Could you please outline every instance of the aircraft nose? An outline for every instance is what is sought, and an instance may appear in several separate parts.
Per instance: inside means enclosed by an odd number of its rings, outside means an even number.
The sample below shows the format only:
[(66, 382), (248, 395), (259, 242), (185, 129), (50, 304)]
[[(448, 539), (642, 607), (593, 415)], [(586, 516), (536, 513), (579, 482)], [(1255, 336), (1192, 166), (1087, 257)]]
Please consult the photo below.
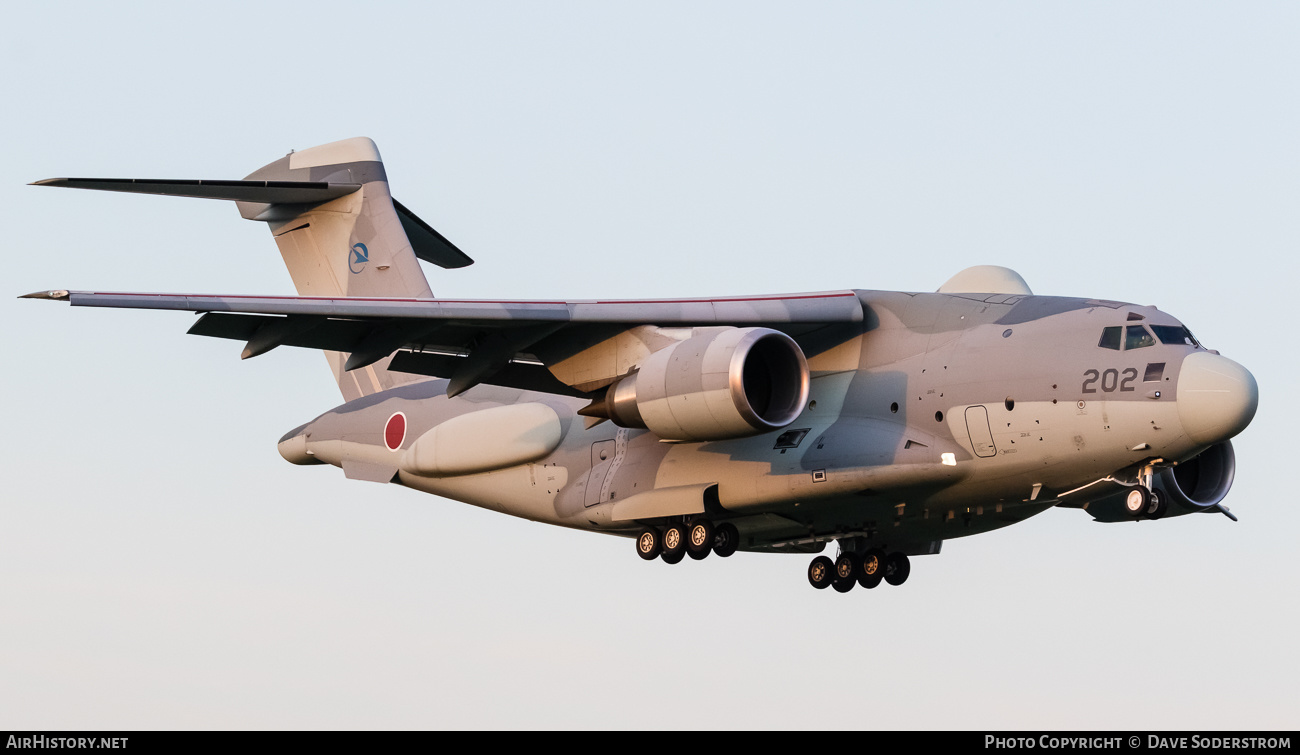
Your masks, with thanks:
[(1194, 352), (1184, 359), (1179, 376), (1177, 403), (1179, 416), (1185, 432), (1194, 442), (1208, 445), (1228, 439), (1242, 431), (1252, 420), (1258, 406), (1258, 386), (1252, 374), (1236, 362), (1221, 356), (1205, 352)]

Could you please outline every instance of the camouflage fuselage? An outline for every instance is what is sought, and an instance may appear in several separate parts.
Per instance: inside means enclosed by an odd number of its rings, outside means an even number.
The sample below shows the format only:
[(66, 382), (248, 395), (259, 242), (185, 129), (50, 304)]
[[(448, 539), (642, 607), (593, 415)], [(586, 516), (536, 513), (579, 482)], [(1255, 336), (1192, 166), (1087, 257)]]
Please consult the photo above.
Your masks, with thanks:
[[(446, 398), (446, 380), (429, 380), (385, 391), (340, 406), (285, 437), (302, 436), (317, 461), (389, 470), (397, 453), (383, 443), (384, 423), (397, 411), (406, 416), (405, 444), (452, 417), (500, 405), (537, 402), (555, 409), (565, 428), (557, 450), (536, 462), (475, 474), (432, 478), (398, 470), (394, 481), (419, 490), (541, 522), (630, 535), (641, 525), (615, 517), (615, 505), (641, 493), (669, 488), (705, 498), (714, 517), (735, 522), (748, 549), (782, 544), (807, 550), (834, 537), (858, 537), (896, 549), (924, 552), (929, 543), (1004, 527), (1061, 502), (1061, 495), (1152, 459), (1182, 460), (1207, 446), (1184, 431), (1177, 404), (1181, 364), (1201, 347), (1156, 343), (1124, 351), (1098, 346), (1104, 327), (1180, 324), (1158, 309), (1105, 301), (1040, 296), (919, 294), (859, 291), (864, 321), (831, 325), (800, 337), (812, 375), (809, 402), (799, 418), (782, 430), (747, 438), (708, 442), (664, 442), (649, 431), (595, 423), (575, 413), (585, 401), (483, 384), (455, 398)], [(1078, 492), (1076, 502), (1111, 491), (1103, 487)]]

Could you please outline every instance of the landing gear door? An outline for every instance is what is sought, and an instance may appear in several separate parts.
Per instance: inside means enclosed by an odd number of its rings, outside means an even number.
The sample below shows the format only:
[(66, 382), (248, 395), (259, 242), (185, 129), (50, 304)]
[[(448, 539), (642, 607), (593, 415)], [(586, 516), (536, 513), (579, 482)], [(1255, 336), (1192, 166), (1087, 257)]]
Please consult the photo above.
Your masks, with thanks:
[(965, 417), (969, 436), (974, 453), (981, 458), (993, 457), (996, 453), (996, 449), (993, 439), (986, 409), (982, 404), (966, 408)]

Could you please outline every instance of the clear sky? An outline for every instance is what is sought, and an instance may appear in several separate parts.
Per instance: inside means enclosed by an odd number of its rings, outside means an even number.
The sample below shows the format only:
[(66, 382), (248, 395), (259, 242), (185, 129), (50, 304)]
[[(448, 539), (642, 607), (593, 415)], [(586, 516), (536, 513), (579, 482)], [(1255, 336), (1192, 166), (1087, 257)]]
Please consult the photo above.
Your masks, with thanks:
[[(1300, 7), (1293, 3), (706, 3), (23, 3), (7, 9), (1, 41), (0, 204), (9, 235), (3, 293), (0, 527), (0, 729), (586, 727), (1297, 729), (1300, 725), (1296, 468), (1296, 284), (1300, 246)], [(45, 288), (237, 293), (293, 292), (269, 233), (224, 203), (26, 187), (44, 177), (237, 178), (291, 150), (363, 134), (378, 142), (395, 196), (478, 260), (470, 269), (428, 272), (435, 294), (454, 297), (571, 298), (751, 294), (857, 288), (930, 291), (970, 264), (1016, 268), (1036, 292), (1152, 303), (1182, 318), (1204, 343), (1249, 367), (1261, 386), (1260, 414), (1236, 441), (1235, 525), (1220, 515), (1102, 526), (1080, 511), (1056, 510), (996, 533), (946, 543), (940, 556), (915, 558), (908, 584), (840, 595), (808, 588), (805, 556), (741, 554), (672, 566), (638, 560), (629, 541), (535, 524), (391, 486), (345, 480), (337, 468), (294, 468), (275, 453), (279, 435), (341, 401), (321, 355), (285, 349), (241, 363), (238, 343), (187, 336), (188, 313), (88, 310), (12, 297)]]

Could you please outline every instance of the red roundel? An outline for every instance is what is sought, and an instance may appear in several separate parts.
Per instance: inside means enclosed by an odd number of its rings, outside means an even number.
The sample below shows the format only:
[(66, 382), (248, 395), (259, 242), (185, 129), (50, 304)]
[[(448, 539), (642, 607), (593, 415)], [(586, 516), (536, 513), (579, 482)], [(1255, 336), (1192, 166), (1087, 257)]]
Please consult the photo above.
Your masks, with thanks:
[(392, 415), (387, 421), (384, 432), (384, 440), (389, 450), (395, 451), (400, 448), (404, 440), (406, 432), (406, 419), (403, 413), (399, 412)]

